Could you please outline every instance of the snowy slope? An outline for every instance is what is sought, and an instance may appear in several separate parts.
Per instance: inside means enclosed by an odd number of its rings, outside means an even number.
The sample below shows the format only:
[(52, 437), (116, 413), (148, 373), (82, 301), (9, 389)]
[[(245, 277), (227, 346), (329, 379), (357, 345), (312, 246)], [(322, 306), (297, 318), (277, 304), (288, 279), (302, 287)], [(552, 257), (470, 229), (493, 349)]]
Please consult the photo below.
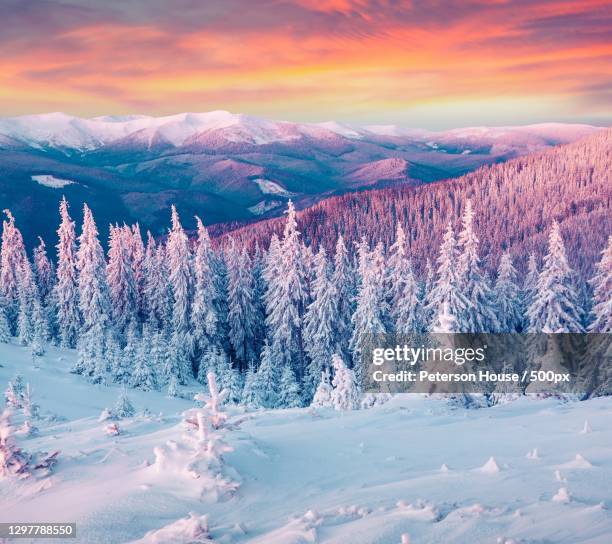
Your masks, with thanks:
[[(315, 414), (304, 409), (250, 413), (239, 429), (224, 431), (222, 436), (235, 450), (225, 455), (225, 474), (241, 485), (230, 500), (199, 499), (196, 482), (170, 471), (158, 473), (145, 463), (154, 461), (153, 448), (172, 440), (179, 450), (184, 446), (186, 431), (180, 423), (180, 413), (193, 403), (164, 397), (161, 393), (128, 392), (139, 413), (146, 407), (155, 415), (138, 416), (118, 422), (126, 434), (109, 438), (97, 418), (101, 410), (114, 404), (119, 388), (90, 385), (67, 371), (75, 354), (50, 350), (38, 370), (33, 368), (28, 349), (0, 344), (0, 383), (5, 384), (18, 370), (31, 385), (44, 417), (52, 413), (65, 419), (37, 422), (41, 435), (18, 440), (21, 447), (29, 451), (61, 449), (60, 461), (53, 476), (44, 480), (0, 480), (0, 516), (2, 521), (77, 521), (79, 537), (75, 542), (119, 544), (125, 542), (210, 542), (203, 537), (185, 536), (204, 523), (199, 517), (207, 513), (212, 541), (222, 543), (295, 544), (305, 542), (367, 544), (399, 544), (402, 533), (410, 536), (413, 543), (608, 543), (612, 528), (608, 482), (612, 481), (612, 445), (608, 434), (612, 418), (612, 398), (565, 404), (555, 400), (535, 401), (527, 400), (484, 410), (453, 409), (445, 401), (417, 398), (398, 398), (376, 409), (341, 414), (324, 411)], [(580, 433), (587, 419), (593, 432)], [(559, 488), (566, 488), (570, 498), (568, 503)], [(484, 464), (498, 470), (480, 470)], [(575, 461), (578, 453), (588, 462)], [(192, 511), (195, 517), (180, 522)]]

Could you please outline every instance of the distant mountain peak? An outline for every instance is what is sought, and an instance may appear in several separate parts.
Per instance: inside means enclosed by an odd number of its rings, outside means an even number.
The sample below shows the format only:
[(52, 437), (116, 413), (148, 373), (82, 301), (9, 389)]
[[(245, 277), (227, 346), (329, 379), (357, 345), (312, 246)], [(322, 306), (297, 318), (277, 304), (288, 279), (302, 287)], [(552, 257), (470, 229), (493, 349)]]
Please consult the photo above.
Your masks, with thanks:
[(595, 126), (549, 123), (512, 127), (471, 127), (438, 132), (400, 127), (395, 125), (372, 125), (363, 127), (334, 121), (318, 123), (293, 123), (285, 121), (274, 121), (250, 115), (220, 110), (206, 112), (187, 112), (157, 117), (142, 115), (117, 115), (81, 118), (60, 112), (55, 112), (0, 119), (0, 134), (36, 148), (49, 148), (74, 150), (85, 152), (118, 142), (124, 142), (130, 146), (147, 136), (143, 142), (164, 141), (177, 148), (188, 142), (203, 140), (198, 135), (215, 132), (215, 139), (259, 145), (298, 139), (303, 137), (327, 140), (333, 137), (351, 140), (388, 138), (419, 143), (476, 139), (490, 141), (504, 139), (515, 143), (535, 146), (569, 142), (599, 129)]

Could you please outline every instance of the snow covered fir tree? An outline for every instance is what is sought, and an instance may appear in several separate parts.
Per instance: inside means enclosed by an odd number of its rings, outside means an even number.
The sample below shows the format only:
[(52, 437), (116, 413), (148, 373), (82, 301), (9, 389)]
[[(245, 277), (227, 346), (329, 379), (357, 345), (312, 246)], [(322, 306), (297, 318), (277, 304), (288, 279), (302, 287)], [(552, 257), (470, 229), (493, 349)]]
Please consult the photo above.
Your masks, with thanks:
[[(497, 263), (487, 263), (478, 236), (478, 214), (467, 199), (459, 223), (448, 222), (435, 265), (413, 261), (410, 236), (398, 221), (393, 242), (387, 246), (367, 237), (348, 247), (341, 234), (335, 239), (333, 253), (307, 243), (299, 232), (294, 205), (289, 201), (282, 236), (272, 235), (266, 247), (257, 246), (250, 251), (229, 235), (212, 240), (202, 221), (196, 217), (195, 236), (186, 231), (175, 207), (170, 210), (171, 225), (166, 236), (142, 235), (138, 225), (111, 225), (106, 255), (91, 208), (85, 206), (78, 234), (65, 198), (59, 205), (59, 225), (55, 259), (51, 259), (42, 239), (30, 258), (12, 213), (5, 209), (0, 260), (0, 342), (14, 341), (30, 347), (33, 356), (40, 356), (49, 344), (78, 350), (78, 360), (72, 371), (97, 384), (114, 383), (144, 390), (159, 389), (176, 396), (179, 387), (198, 380), (204, 388), (212, 371), (231, 402), (268, 408), (325, 405), (345, 408), (358, 406), (355, 396), (360, 383), (362, 342), (371, 333), (411, 334), (432, 331), (459, 332), (612, 332), (612, 237), (608, 240), (592, 278), (581, 278), (571, 267), (559, 223), (553, 221), (543, 262), (532, 253), (524, 281), (520, 281), (514, 262), (518, 256), (504, 251)], [(497, 277), (490, 277), (488, 271), (496, 265)]]

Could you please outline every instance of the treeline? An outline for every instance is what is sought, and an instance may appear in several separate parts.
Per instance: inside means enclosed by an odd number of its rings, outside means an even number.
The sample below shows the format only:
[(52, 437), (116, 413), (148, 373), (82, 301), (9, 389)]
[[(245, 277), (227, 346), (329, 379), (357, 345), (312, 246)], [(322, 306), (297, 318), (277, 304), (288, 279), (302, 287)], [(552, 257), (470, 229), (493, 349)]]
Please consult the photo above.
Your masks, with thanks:
[[(495, 165), (483, 167), (459, 178), (415, 187), (392, 188), (347, 194), (328, 199), (298, 213), (298, 227), (306, 242), (316, 248), (322, 245), (328, 251), (332, 250), (338, 235), (342, 233), (349, 248), (363, 236), (388, 248), (393, 242), (397, 225), (401, 225), (407, 234), (407, 245), (419, 272), (441, 241), (448, 221), (458, 228), (467, 200), (471, 198), (476, 214), (477, 227), (482, 240), (483, 260), (486, 269), (493, 274), (503, 251), (510, 250), (521, 273), (527, 271), (527, 255), (533, 252), (540, 258), (546, 253), (547, 234), (554, 220), (560, 223), (568, 252), (577, 271), (588, 277), (612, 227), (612, 129), (581, 141)], [(228, 235), (250, 248), (267, 245), (273, 233), (281, 235), (284, 221), (279, 218), (238, 229)]]
[(315, 254), (300, 234), (294, 207), (290, 202), (281, 237), (273, 234), (266, 250), (256, 246), (251, 253), (231, 239), (215, 250), (204, 224), (196, 217), (197, 237), (189, 239), (173, 206), (168, 236), (156, 241), (149, 232), (143, 241), (138, 225), (111, 226), (108, 254), (103, 251), (92, 212), (86, 205), (78, 238), (65, 198), (61, 203), (56, 258), (53, 263), (42, 240), (30, 259), (12, 214), (5, 210), (0, 259), (0, 340), (9, 341), (11, 336), (31, 347), (34, 358), (43, 354), (48, 343), (79, 350), (74, 371), (96, 383), (117, 382), (143, 389), (167, 388), (174, 395), (178, 385), (196, 380), (205, 385), (207, 373), (213, 371), (233, 401), (268, 407), (309, 404), (322, 378), (326, 382), (341, 358), (358, 378), (363, 340), (371, 333), (536, 331), (557, 332), (612, 332), (612, 237), (607, 242), (589, 285), (581, 281), (569, 265), (559, 224), (554, 221), (549, 234), (547, 253), (541, 264), (533, 253), (524, 280), (519, 278), (510, 253), (504, 252), (492, 277), (481, 264), (477, 215), (467, 199), (457, 237), (452, 222), (447, 222), (436, 262), (419, 263), (425, 274), (416, 274), (409, 236), (398, 222), (390, 247), (362, 236), (354, 253), (349, 251), (342, 235), (337, 236), (331, 253), (321, 246)]

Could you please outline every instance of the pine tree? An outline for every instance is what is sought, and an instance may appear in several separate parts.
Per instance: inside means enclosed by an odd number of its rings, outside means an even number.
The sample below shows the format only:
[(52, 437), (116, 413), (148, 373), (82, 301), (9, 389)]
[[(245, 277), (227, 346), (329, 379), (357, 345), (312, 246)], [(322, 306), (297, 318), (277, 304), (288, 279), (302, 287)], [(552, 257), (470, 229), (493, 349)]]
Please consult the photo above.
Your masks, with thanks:
[(144, 299), (145, 271), (144, 267), (145, 251), (139, 224), (134, 224), (126, 235), (129, 239), (129, 234), (131, 234), (130, 252), (130, 261), (133, 272), (136, 289), (136, 294), (138, 313), (139, 317), (143, 320), (144, 314)]
[(21, 261), (21, 265), (18, 285), (19, 297), (18, 326), (18, 336), (19, 340), (22, 345), (30, 345), (34, 337), (34, 323), (33, 318), (35, 306), (40, 305), (37, 289), (30, 264), (27, 258)]
[(435, 280), (435, 275), (434, 268), (429, 257), (426, 261), (425, 272), (421, 287), (421, 296), (422, 304), (421, 308), (422, 316), (422, 325), (424, 330), (426, 331), (428, 326), (435, 321), (437, 315), (434, 315), (435, 309), (435, 304), (432, 304), (432, 298), (434, 294)]
[(257, 407), (256, 380), (256, 373), (254, 365), (250, 364), (246, 372), (244, 385), (241, 397), (241, 403), (246, 406), (252, 408)]
[(167, 381), (173, 376), (176, 377), (180, 385), (186, 385), (193, 376), (191, 356), (192, 352), (192, 345), (190, 341), (191, 337), (189, 331), (182, 333), (175, 328), (172, 333), (168, 353), (168, 360), (164, 374)]
[[(169, 357), (167, 343), (162, 332), (153, 332), (149, 353), (150, 365), (155, 376), (157, 383), (160, 385), (167, 382), (164, 376), (164, 370), (166, 362)], [(153, 330), (149, 325), (148, 330)]]
[(451, 334), (457, 330), (457, 318), (450, 312), (448, 302), (444, 301), (441, 308), (439, 309), (439, 313), (434, 321), (434, 325), (431, 331), (435, 334), (447, 335)]
[(482, 270), (478, 253), (479, 241), (474, 231), (474, 214), (470, 200), (468, 199), (462, 221), (463, 228), (458, 238), (458, 245), (461, 251), (457, 263), (457, 285), (470, 303), (465, 316), (466, 329), (462, 332), (493, 332), (499, 328), (494, 308), (494, 296), (485, 273)]
[(53, 292), (55, 281), (55, 268), (52, 262), (48, 258), (44, 241), (39, 236), (39, 245), (35, 248), (34, 255), (34, 272), (39, 294), (40, 301), (44, 315), (44, 321), (46, 325), (46, 336), (43, 340), (45, 343), (54, 336), (56, 315), (55, 314), (56, 304), (53, 296)]
[(44, 354), (46, 341), (48, 337), (48, 326), (46, 313), (43, 310), (39, 295), (38, 288), (29, 262), (26, 257), (21, 264), (21, 272), (19, 278), (19, 297), (18, 334), (21, 345), (30, 345), (32, 353), (34, 357), (40, 356)]
[(456, 269), (457, 265), (457, 249), (452, 225), (449, 221), (440, 249), (438, 260), (437, 278), (428, 296), (428, 305), (427, 310), (434, 319), (429, 326), (429, 330), (439, 329), (442, 324), (438, 322), (438, 317), (447, 313), (452, 315), (455, 329), (451, 332), (465, 332), (468, 328), (463, 319), (467, 312), (470, 303), (459, 289)]
[(300, 379), (304, 375), (303, 356), (302, 322), (308, 295), (306, 291), (306, 275), (303, 259), (303, 247), (299, 239), (299, 233), (297, 229), (296, 214), (293, 203), (289, 200), (286, 222), (282, 241), (279, 246), (279, 252), (272, 257), (278, 261), (273, 266), (274, 273), (268, 275), (268, 291), (266, 295), (266, 301), (267, 313), (266, 324), (271, 341), (270, 346), (274, 359), (279, 365), (290, 364), (296, 371)]
[(227, 267), (228, 271), (228, 284), (229, 306), (228, 320), (230, 331), (230, 341), (237, 360), (241, 368), (246, 368), (249, 361), (253, 360), (255, 356), (255, 342), (254, 338), (255, 326), (255, 310), (253, 302), (253, 279), (251, 273), (251, 261), (245, 249), (239, 251), (232, 240), (228, 253)]
[(531, 305), (537, 292), (537, 285), (539, 274), (538, 266), (536, 256), (534, 253), (530, 253), (528, 261), (528, 270), (523, 283), (523, 306), (526, 310)]
[(573, 272), (568, 264), (563, 240), (560, 233), (559, 225), (555, 220), (550, 231), (548, 252), (544, 259), (544, 264), (538, 278), (536, 295), (528, 310), (529, 324), (529, 332), (566, 333), (579, 333), (584, 331), (580, 318), (578, 299), (573, 282)]
[(217, 318), (217, 324), (216, 343), (222, 347), (226, 352), (230, 352), (231, 346), (229, 340), (229, 324), (228, 320), (229, 310), (228, 279), (228, 273), (225, 258), (223, 252), (223, 248), (219, 253), (211, 250), (210, 263), (214, 288), (213, 302)]
[(127, 383), (129, 376), (128, 369), (124, 368), (124, 363), (122, 351), (114, 330), (110, 329), (105, 332), (105, 360), (113, 380), (118, 383)]
[(76, 252), (74, 223), (68, 214), (68, 203), (64, 197), (60, 204), (61, 223), (57, 232), (59, 239), (57, 247), (57, 277), (53, 293), (53, 297), (56, 305), (57, 324), (61, 347), (75, 347), (81, 323), (79, 311), (78, 290), (76, 263)]
[(150, 231), (147, 231), (147, 240), (142, 263), (142, 272), (143, 276), (142, 281), (142, 301), (143, 321), (149, 320), (150, 306), (150, 298), (148, 293), (149, 277), (153, 273), (156, 266), (155, 258), (157, 245), (155, 240)]
[(332, 363), (334, 371), (334, 377), (332, 383), (334, 387), (332, 400), (334, 408), (339, 411), (354, 410), (359, 407), (360, 399), (360, 394), (355, 375), (351, 369), (347, 368), (345, 364), (337, 354), (332, 357)]
[[(23, 264), (27, 259), (22, 236), (19, 230), (15, 225), (15, 220), (10, 211), (5, 209), (4, 212), (8, 219), (3, 222), (2, 243), (0, 251), (0, 294), (4, 300), (5, 310), (10, 323), (14, 323), (17, 318), (19, 308), (20, 292), (19, 294), (20, 277)], [(14, 333), (15, 329), (10, 332)]]
[(232, 404), (240, 404), (242, 396), (242, 392), (244, 388), (244, 377), (234, 365), (230, 365), (230, 373), (227, 382), (228, 398), (228, 402)]
[(132, 238), (130, 229), (111, 225), (109, 237), (108, 265), (106, 271), (113, 313), (113, 321), (121, 339), (129, 326), (136, 321), (138, 306), (138, 298), (137, 287), (131, 259), (131, 248)]
[(31, 419), (38, 419), (40, 416), (40, 408), (38, 404), (33, 400), (33, 392), (31, 387), (29, 383), (27, 383), (24, 391), (22, 397), (22, 406), (25, 417)]
[(40, 357), (45, 354), (47, 340), (49, 336), (49, 330), (47, 318), (47, 314), (43, 310), (41, 303), (35, 298), (32, 315), (33, 336), (31, 347), (31, 352), (34, 357)]
[(300, 407), (302, 403), (300, 396), (299, 386), (296, 380), (294, 372), (287, 363), (282, 369), (280, 378), (279, 389), (278, 406), (284, 408), (293, 408)]
[(241, 398), (242, 386), (238, 370), (233, 365), (231, 360), (222, 349), (218, 349), (217, 354), (217, 361), (215, 365), (215, 374), (220, 389), (227, 391), (226, 401), (235, 404), (239, 403)]
[(272, 359), (272, 350), (266, 341), (262, 350), (260, 364), (256, 374), (254, 387), (255, 391), (256, 404), (258, 407), (271, 408), (275, 408), (278, 403), (278, 396), (279, 378), (277, 370)]
[(353, 365), (358, 376), (361, 377), (361, 356), (364, 344), (373, 335), (381, 335), (389, 332), (388, 309), (387, 295), (385, 287), (385, 265), (382, 250), (382, 245), (378, 244), (372, 252), (368, 251), (367, 244), (362, 242), (359, 249), (361, 283), (358, 289), (356, 308), (352, 318), (353, 328), (353, 333), (350, 346), (353, 354)]
[(118, 398), (113, 411), (113, 415), (118, 418), (127, 418), (135, 416), (135, 410), (127, 394), (127, 389), (123, 387)]
[(355, 277), (354, 270), (352, 269), (346, 246), (342, 235), (339, 235), (336, 244), (334, 258), (334, 267), (332, 280), (336, 293), (337, 318), (336, 325), (337, 349), (347, 359), (350, 355), (349, 345), (352, 332), (352, 326), (351, 321), (354, 310), (354, 303), (356, 294)]
[(11, 332), (9, 323), (5, 307), (2, 296), (0, 294), (0, 343), (9, 343), (10, 341)]
[(333, 407), (333, 389), (331, 385), (329, 371), (327, 370), (321, 373), (321, 377), (312, 401), (310, 406), (316, 408), (324, 408)]
[(595, 268), (595, 274), (589, 282), (593, 289), (593, 306), (592, 313), (594, 318), (589, 327), (589, 332), (608, 333), (612, 332), (612, 236), (609, 236), (606, 248), (602, 251), (602, 255), (601, 259)]
[(39, 236), (39, 244), (34, 251), (34, 271), (37, 284), (39, 291), (41, 301), (46, 307), (49, 303), (49, 299), (53, 289), (55, 272), (54, 267), (47, 255), (45, 241)]
[(249, 366), (259, 359), (265, 336), (265, 303), (264, 298), (266, 290), (266, 282), (264, 276), (264, 269), (265, 265), (264, 258), (264, 254), (260, 249), (259, 245), (256, 245), (252, 260), (253, 294), (254, 324), (253, 338), (254, 340), (254, 352), (252, 360), (249, 362)]
[(25, 392), (25, 386), (23, 378), (21, 375), (17, 374), (14, 379), (8, 382), (8, 386), (4, 394), (5, 402), (8, 407), (14, 409), (21, 409)]
[(517, 283), (517, 272), (513, 265), (512, 258), (509, 252), (504, 252), (500, 261), (494, 291), (498, 315), (497, 319), (499, 326), (496, 332), (508, 333), (519, 332), (522, 330), (523, 323), (521, 297), (521, 293)]
[(137, 350), (135, 356), (134, 370), (131, 377), (130, 384), (132, 387), (141, 389), (145, 391), (153, 390), (157, 388), (157, 383), (155, 371), (151, 355), (151, 350), (153, 343), (153, 334), (149, 327), (145, 327)]
[(172, 292), (172, 326), (171, 353), (175, 358), (175, 369), (177, 378), (181, 384), (185, 384), (192, 376), (190, 357), (193, 350), (190, 328), (191, 305), (192, 299), (192, 277), (190, 263), (190, 254), (187, 237), (180, 222), (176, 208), (172, 205), (172, 228), (169, 233), (166, 249), (166, 258), (170, 284)]
[(315, 258), (315, 278), (312, 285), (312, 301), (308, 307), (304, 319), (305, 349), (310, 360), (304, 382), (304, 398), (310, 400), (315, 391), (321, 372), (328, 367), (332, 355), (339, 349), (337, 334), (338, 330), (337, 325), (339, 320), (338, 313), (338, 301), (336, 287), (330, 277), (329, 265), (325, 251), (321, 246)]
[(419, 294), (419, 287), (413, 272), (411, 262), (407, 252), (405, 234), (402, 226), (398, 222), (396, 233), (396, 240), (390, 248), (390, 254), (387, 267), (388, 271), (387, 278), (388, 285), (387, 289), (393, 330), (399, 334), (408, 334), (421, 332), (422, 328)]
[(269, 247), (264, 259), (263, 276), (265, 281), (268, 285), (268, 291), (271, 292), (278, 287), (276, 280), (280, 271), (280, 260), (281, 250), (280, 241), (276, 233), (273, 233), (270, 239)]
[(187, 236), (184, 231), (175, 207), (172, 206), (172, 228), (169, 233), (166, 249), (167, 265), (173, 297), (173, 309), (172, 313), (175, 330), (185, 333), (189, 331), (189, 320), (191, 301), (192, 279), (190, 267), (190, 254)]
[(213, 345), (209, 345), (202, 354), (198, 366), (197, 381), (201, 384), (205, 386), (207, 385), (207, 374), (211, 371), (217, 374), (217, 368), (219, 356), (219, 348)]
[(103, 380), (103, 376), (106, 365), (105, 360), (105, 349), (104, 342), (106, 329), (110, 326), (110, 318), (111, 310), (108, 286), (106, 282), (106, 264), (103, 251), (98, 238), (98, 231), (91, 210), (84, 204), (82, 233), (79, 238), (79, 248), (77, 254), (78, 288), (79, 292), (79, 307), (82, 317), (82, 327), (79, 344), (79, 356), (76, 371), (94, 377), (94, 381), (99, 383)]
[[(214, 272), (211, 263), (212, 252), (209, 235), (200, 218), (196, 216), (198, 235), (194, 257), (194, 296), (191, 314), (191, 327), (196, 357), (200, 357), (211, 345), (220, 344), (218, 325), (218, 317), (214, 302), (217, 297), (216, 288), (213, 277)], [(206, 384), (206, 376), (202, 376), (202, 384)]]
[(156, 246), (155, 241), (150, 233), (148, 233), (148, 241), (145, 256), (144, 266), (145, 272), (143, 298), (144, 296), (143, 304), (145, 309), (146, 319), (151, 327), (158, 332), (169, 328), (171, 309), (171, 294), (165, 258), (165, 251), (163, 245)]
[(179, 394), (178, 389), (178, 382), (177, 377), (173, 375), (170, 379), (169, 384), (168, 382), (167, 395), (168, 397), (173, 398), (178, 397)]
[(132, 323), (127, 331), (126, 343), (122, 351), (121, 358), (121, 366), (114, 378), (115, 380), (125, 384), (130, 382), (133, 376), (138, 349), (140, 345), (140, 336), (136, 324)]

